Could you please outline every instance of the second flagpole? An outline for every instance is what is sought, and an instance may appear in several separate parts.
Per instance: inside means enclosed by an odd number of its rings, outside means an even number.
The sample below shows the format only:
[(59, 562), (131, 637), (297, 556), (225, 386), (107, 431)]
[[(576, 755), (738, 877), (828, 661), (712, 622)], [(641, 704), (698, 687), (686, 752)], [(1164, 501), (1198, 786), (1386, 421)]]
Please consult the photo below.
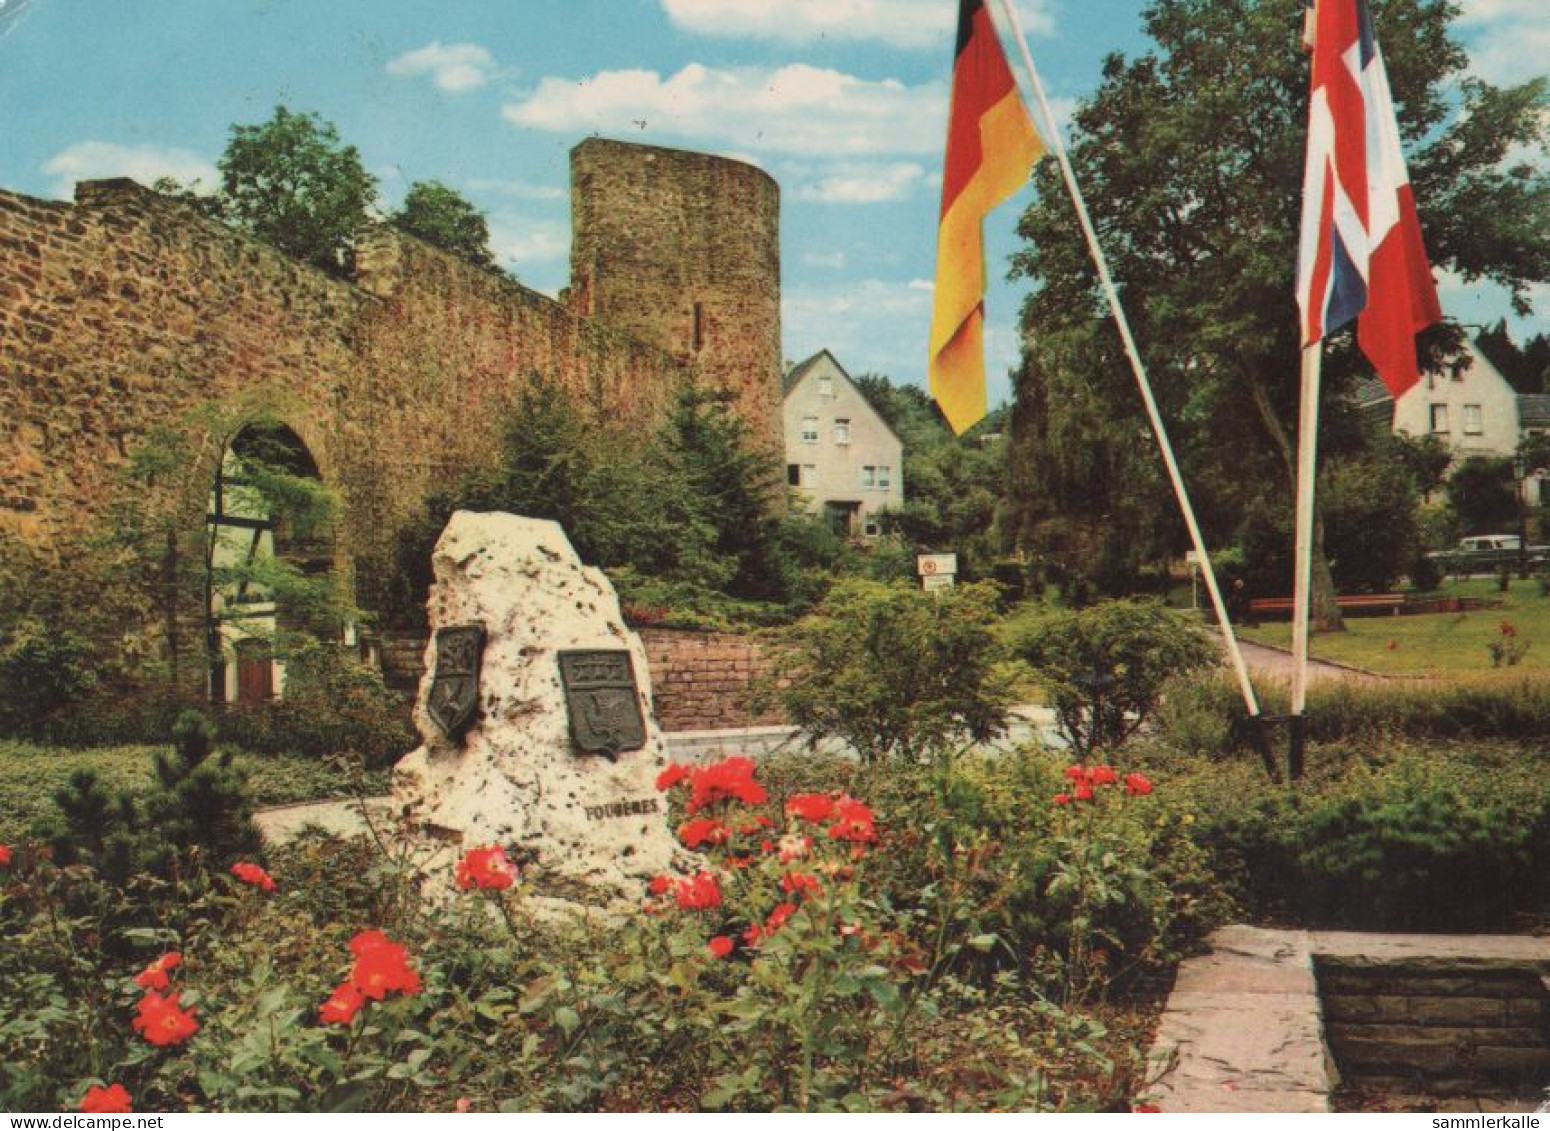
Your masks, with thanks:
[(1293, 664), (1290, 715), (1289, 777), (1294, 781), (1302, 777), (1306, 736), (1305, 716), (1311, 609), (1312, 552), (1315, 511), (1317, 428), (1321, 380), (1322, 342), (1315, 342), (1303, 348), (1301, 355), (1301, 386), (1298, 427), (1298, 454), (1294, 551), (1294, 588), (1292, 638)]
[(1117, 292), (1063, 142), (1059, 126), (1050, 107), (1012, 4), (1007, 0), (999, 0), (1003, 14), (1018, 46), (1020, 55), (1043, 120), (1043, 131), (1058, 161), (1140, 392), (1194, 549), (1201, 562), (1204, 580), (1250, 717), (1257, 720), (1261, 712), (1206, 546), (1178, 467), (1169, 438)]

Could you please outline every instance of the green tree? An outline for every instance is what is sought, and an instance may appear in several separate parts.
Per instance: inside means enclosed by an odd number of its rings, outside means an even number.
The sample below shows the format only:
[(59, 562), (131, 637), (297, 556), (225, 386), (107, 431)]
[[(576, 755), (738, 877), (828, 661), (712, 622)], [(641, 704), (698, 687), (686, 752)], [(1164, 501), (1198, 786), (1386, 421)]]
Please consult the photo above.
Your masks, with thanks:
[(255, 125), (232, 125), (230, 143), (217, 163), (221, 174), (225, 215), (233, 222), (291, 256), (336, 274), (350, 268), (356, 236), (366, 223), (377, 196), (376, 180), (366, 171), (356, 148), (342, 143), (335, 127), (312, 113), (294, 113), (279, 105), (270, 121)]
[(1016, 655), (1030, 666), (1051, 697), (1061, 731), (1079, 760), (1115, 748), (1151, 719), (1167, 680), (1206, 668), (1219, 660), (1217, 647), (1198, 626), (1154, 601), (1114, 600), (1080, 610), (1054, 612), (1013, 646)]
[(478, 267), (489, 269), (496, 267), (489, 245), (489, 230), (485, 216), (455, 190), (436, 180), (411, 184), (401, 208), (389, 217), (391, 224)]
[[(1142, 17), (1154, 48), (1137, 58), (1109, 57), (1098, 92), (1075, 113), (1071, 157), (1113, 268), (1205, 524), (1218, 543), (1252, 497), (1289, 496), (1296, 471), (1292, 440), (1300, 371), (1294, 284), (1305, 146), (1308, 64), (1297, 43), (1304, 7), (1298, 0), (1153, 0)], [(1387, 0), (1374, 8), (1433, 266), (1504, 284), (1521, 310), (1533, 283), (1550, 277), (1550, 199), (1545, 172), (1510, 154), (1543, 143), (1545, 81), (1502, 90), (1464, 75), (1466, 55), (1448, 34), (1457, 10), (1444, 0)], [(1097, 432), (1102, 452), (1134, 446), (1146, 427), (1058, 173), (1048, 162), (1037, 171), (1038, 197), (1020, 222), (1027, 245), (1014, 259), (1014, 270), (1037, 284), (1022, 313), (1029, 356), (1016, 384), (1018, 401), (1042, 397), (1049, 435), (1063, 434), (1067, 418)], [(1350, 332), (1341, 332), (1326, 351), (1326, 415), (1320, 442), (1332, 453), (1361, 434), (1342, 421), (1341, 392), (1364, 366)], [(1422, 341), (1429, 356), (1457, 346), (1459, 333), (1444, 328)], [(1336, 623), (1327, 571), (1320, 588), (1325, 621)]]
[(869, 763), (895, 758), (907, 763), (949, 756), (955, 743), (989, 740), (1002, 731), (1013, 696), (1003, 664), (1004, 651), (993, 632), (996, 596), (994, 583), (974, 583), (928, 593), (904, 581), (888, 584), (848, 579), (837, 583), (814, 612), (786, 630), (781, 641), (785, 661), (781, 666), (783, 684), (776, 692), (788, 715), (812, 743), (829, 736), (845, 740)]
[(779, 518), (774, 505), (781, 490), (780, 465), (772, 454), (754, 446), (747, 423), (737, 412), (732, 394), (689, 382), (678, 391), (664, 426), (661, 443), (666, 455), (665, 469), (676, 478), (694, 516), (695, 525), (711, 532), (710, 553), (735, 567), (725, 584), (727, 593), (752, 599), (784, 600), (789, 588), (780, 551)]
[(1500, 533), (1515, 530), (1518, 504), (1511, 460), (1481, 456), (1466, 458), (1449, 479), (1446, 486), (1447, 503), (1457, 516), (1466, 534)]

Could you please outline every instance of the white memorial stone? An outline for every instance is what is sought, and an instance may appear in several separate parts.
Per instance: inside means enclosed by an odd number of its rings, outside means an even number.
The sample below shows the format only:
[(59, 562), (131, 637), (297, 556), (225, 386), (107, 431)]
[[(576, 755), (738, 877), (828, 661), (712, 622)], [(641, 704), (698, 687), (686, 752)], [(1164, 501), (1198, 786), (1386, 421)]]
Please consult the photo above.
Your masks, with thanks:
[[(643, 644), (625, 627), (613, 587), (601, 570), (583, 566), (558, 523), (507, 514), (455, 512), (433, 552), (434, 579), (427, 608), (432, 636), (414, 715), (424, 744), (400, 760), (394, 774), (394, 806), (420, 834), (462, 850), (499, 843), (545, 891), (591, 900), (564, 881), (580, 881), (602, 898), (640, 896), (643, 881), (670, 868), (679, 849), (668, 826), (667, 802), (653, 783), (667, 760), (664, 739), (652, 716), (649, 672)], [(645, 747), (610, 758), (581, 752), (571, 738), (558, 652), (579, 649), (628, 650), (645, 725)], [(481, 623), (486, 632), (475, 720), (460, 740), (449, 740), (425, 709), (435, 673), (435, 629)]]

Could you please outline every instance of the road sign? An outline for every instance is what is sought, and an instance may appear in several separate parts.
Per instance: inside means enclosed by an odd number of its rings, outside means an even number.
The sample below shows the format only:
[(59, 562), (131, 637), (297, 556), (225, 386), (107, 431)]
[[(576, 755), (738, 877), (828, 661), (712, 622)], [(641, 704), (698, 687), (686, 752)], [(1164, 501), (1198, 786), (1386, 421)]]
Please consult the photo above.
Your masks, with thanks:
[(923, 577), (928, 578), (934, 576), (954, 576), (957, 571), (957, 559), (955, 553), (942, 553), (938, 554), (922, 554), (917, 556), (917, 563), (918, 573)]
[(954, 574), (923, 574), (922, 579), (922, 588), (927, 591), (953, 588), (955, 581)]

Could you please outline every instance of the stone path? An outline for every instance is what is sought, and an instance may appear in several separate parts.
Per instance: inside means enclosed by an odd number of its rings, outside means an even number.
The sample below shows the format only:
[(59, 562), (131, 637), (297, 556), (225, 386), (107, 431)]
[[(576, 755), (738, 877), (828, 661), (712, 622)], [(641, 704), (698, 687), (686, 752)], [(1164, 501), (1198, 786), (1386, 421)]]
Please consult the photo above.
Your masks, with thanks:
[[(1154, 1063), (1172, 1065), (1151, 1093), (1164, 1112), (1326, 1112), (1339, 1075), (1325, 1046), (1323, 1016), (1313, 965), (1315, 955), (1403, 964), (1436, 959), (1511, 961), (1550, 971), (1550, 937), (1401, 935), (1261, 929), (1242, 925), (1223, 928), (1211, 935), (1211, 953), (1181, 963), (1151, 1051)], [(1509, 1110), (1510, 1100), (1492, 1109)]]

